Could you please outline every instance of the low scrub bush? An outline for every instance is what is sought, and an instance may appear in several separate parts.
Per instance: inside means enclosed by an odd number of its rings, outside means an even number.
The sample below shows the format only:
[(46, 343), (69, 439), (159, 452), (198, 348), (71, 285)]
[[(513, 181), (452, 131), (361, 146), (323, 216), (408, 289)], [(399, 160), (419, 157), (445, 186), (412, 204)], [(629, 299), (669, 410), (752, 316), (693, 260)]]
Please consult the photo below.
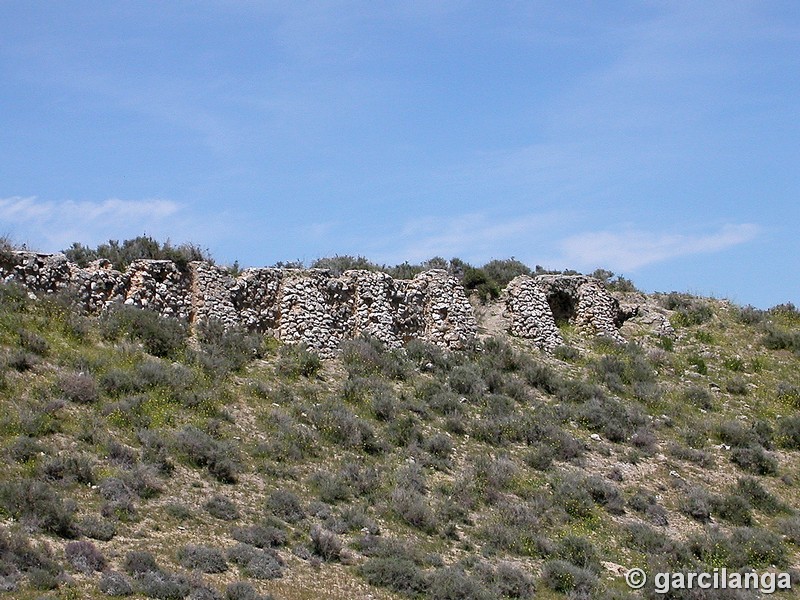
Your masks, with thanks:
[(412, 560), (402, 557), (388, 557), (379, 556), (369, 558), (359, 568), (360, 573), (370, 584), (387, 588), (395, 592), (411, 596), (422, 594), (428, 590), (428, 581), (423, 570)]
[(101, 330), (105, 338), (115, 340), (124, 335), (142, 343), (146, 351), (151, 354), (160, 357), (175, 358), (184, 350), (188, 336), (188, 329), (185, 323), (177, 319), (163, 317), (152, 311), (129, 306), (118, 306), (108, 312), (101, 322)]
[(83, 573), (91, 573), (97, 571), (103, 571), (108, 563), (103, 555), (92, 542), (84, 541), (76, 541), (67, 543), (64, 548), (67, 561), (77, 570)]
[(444, 600), (491, 600), (490, 592), (481, 581), (471, 576), (457, 566), (452, 566), (434, 570), (429, 576), (428, 593), (429, 597)]
[(401, 351), (388, 351), (382, 341), (370, 336), (365, 336), (358, 339), (344, 341), (341, 345), (341, 358), (349, 375), (353, 377), (366, 377), (376, 375), (382, 375), (391, 379), (404, 380), (408, 376), (411, 366), (406, 354)]
[(597, 551), (592, 543), (585, 537), (573, 535), (568, 535), (558, 541), (554, 552), (555, 556), (572, 564), (582, 568), (595, 572), (599, 572), (600, 568), (600, 560)]
[(571, 592), (589, 594), (593, 591), (598, 582), (598, 577), (594, 572), (577, 566), (563, 560), (549, 560), (543, 564), (541, 579), (548, 587), (555, 591), (565, 593)]
[(62, 480), (84, 484), (95, 484), (95, 475), (91, 459), (85, 455), (78, 455), (68, 452), (47, 459), (41, 466), (41, 474), (46, 478), (52, 480)]
[(734, 525), (747, 526), (753, 524), (752, 509), (747, 499), (735, 494), (727, 494), (721, 496), (713, 497), (711, 500), (713, 511), (716, 515)]
[(312, 553), (327, 562), (338, 561), (341, 556), (343, 548), (343, 544), (336, 534), (323, 528), (315, 525), (310, 531), (311, 547)]
[(785, 510), (787, 507), (778, 499), (763, 487), (761, 483), (756, 479), (752, 477), (743, 477), (738, 480), (733, 492), (746, 500), (751, 506), (768, 514), (773, 514)]
[(792, 450), (796, 450), (800, 449), (800, 415), (793, 415), (781, 418), (778, 422), (778, 428), (777, 435), (778, 443), (781, 447)]
[(184, 575), (157, 570), (142, 573), (137, 579), (138, 586), (143, 594), (148, 597), (160, 600), (179, 600), (185, 598), (188, 594), (191, 588), (189, 581)]
[(226, 586), (225, 595), (225, 600), (270, 600), (270, 598), (260, 595), (250, 583), (243, 581), (231, 582)]
[(78, 533), (78, 529), (73, 519), (75, 508), (71, 503), (64, 501), (55, 489), (51, 486), (38, 480), (25, 478), (0, 483), (0, 507), (7, 515), (24, 522), (31, 527), (67, 538), (75, 537)]
[(238, 457), (238, 453), (232, 445), (216, 440), (206, 433), (192, 426), (186, 426), (175, 435), (175, 447), (180, 452), (194, 465), (207, 468), (210, 474), (223, 483), (234, 483), (238, 480), (238, 476), (241, 466)]
[(706, 410), (713, 410), (713, 399), (711, 393), (705, 388), (695, 385), (684, 390), (681, 394), (681, 400), (698, 408)]
[(411, 488), (403, 487), (396, 487), (392, 493), (390, 504), (393, 511), (404, 521), (408, 524), (429, 534), (435, 533), (439, 525), (437, 517), (430, 507), (430, 502), (425, 496)]
[(372, 425), (367, 421), (359, 417), (345, 405), (329, 402), (314, 407), (309, 413), (309, 418), (319, 431), (328, 439), (334, 443), (350, 449), (359, 449), (368, 453), (375, 454), (380, 453), (386, 450), (385, 442), (378, 437)]
[(81, 533), (87, 537), (101, 541), (109, 541), (116, 535), (117, 527), (114, 522), (94, 516), (88, 516), (80, 521), (78, 528)]
[(711, 497), (703, 488), (697, 487), (692, 487), (686, 491), (682, 499), (680, 508), (683, 513), (692, 518), (700, 522), (705, 523), (709, 521), (711, 516)]
[(178, 558), (182, 566), (189, 569), (196, 570), (206, 573), (221, 573), (226, 571), (228, 567), (225, 555), (221, 550), (206, 546), (190, 544), (182, 548), (178, 553)]
[(100, 396), (98, 386), (95, 380), (91, 375), (83, 373), (69, 373), (59, 376), (57, 383), (58, 388), (65, 399), (78, 404), (93, 404), (97, 402)]
[(731, 461), (744, 470), (756, 475), (764, 475), (775, 476), (778, 472), (778, 463), (775, 457), (768, 453), (760, 446), (751, 446), (749, 447), (732, 449), (731, 454)]
[(740, 377), (733, 377), (735, 378), (728, 379), (725, 384), (725, 390), (729, 393), (735, 395), (747, 395), (749, 391), (747, 381)]
[(673, 325), (684, 326), (693, 326), (702, 324), (709, 321), (713, 316), (713, 312), (708, 303), (698, 298), (695, 298), (686, 294), (671, 292), (662, 298), (662, 305), (669, 310), (676, 311), (671, 320)]
[(154, 555), (148, 551), (129, 551), (124, 558), (123, 565), (124, 570), (130, 575), (140, 575), (147, 572), (158, 571), (159, 568)]
[(207, 512), (214, 517), (226, 521), (230, 521), (237, 520), (240, 516), (238, 508), (232, 500), (220, 494), (215, 494), (204, 503), (204, 507)]
[(276, 364), (276, 369), (278, 373), (286, 377), (292, 378), (303, 377), (310, 378), (316, 376), (322, 367), (322, 363), (318, 355), (303, 344), (293, 345), (286, 344), (281, 347), (278, 360)]
[(488, 563), (484, 562), (480, 563), (476, 570), (477, 575), (493, 594), (502, 598), (529, 600), (535, 597), (536, 588), (534, 578), (523, 569), (510, 562), (500, 561), (494, 567)]
[(241, 327), (227, 327), (217, 321), (205, 321), (196, 327), (196, 336), (199, 347), (198, 351), (193, 355), (194, 360), (208, 373), (215, 378), (221, 378), (229, 373), (238, 371), (255, 359), (263, 356), (263, 337), (256, 333), (252, 333)]
[(281, 546), (287, 543), (287, 534), (283, 529), (271, 524), (258, 524), (250, 526), (234, 528), (231, 532), (231, 536), (236, 540), (243, 543), (260, 548), (265, 548)]
[(135, 592), (131, 581), (123, 574), (112, 570), (104, 572), (101, 577), (98, 586), (101, 592), (108, 596), (118, 596), (122, 597), (131, 595)]
[(235, 546), (228, 551), (228, 557), (232, 562), (240, 567), (245, 575), (252, 578), (263, 580), (275, 579), (283, 577), (282, 562), (278, 556), (273, 550), (267, 549), (260, 549), (246, 544), (240, 543)]
[(267, 498), (265, 505), (268, 511), (274, 515), (290, 523), (295, 523), (306, 517), (306, 512), (303, 507), (300, 498), (295, 494), (287, 490), (278, 490), (271, 493)]
[(800, 351), (800, 332), (777, 328), (775, 327), (770, 327), (761, 340), (762, 344), (767, 348), (773, 350), (789, 350), (796, 353)]

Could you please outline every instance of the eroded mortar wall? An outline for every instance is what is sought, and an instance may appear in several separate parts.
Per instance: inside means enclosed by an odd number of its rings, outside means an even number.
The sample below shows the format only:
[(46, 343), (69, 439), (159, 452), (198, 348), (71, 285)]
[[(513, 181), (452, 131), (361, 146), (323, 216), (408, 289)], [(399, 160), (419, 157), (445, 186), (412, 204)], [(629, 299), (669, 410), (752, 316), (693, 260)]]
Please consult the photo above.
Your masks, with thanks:
[[(304, 343), (326, 357), (334, 354), (343, 340), (369, 334), (393, 349), (412, 339), (421, 339), (449, 349), (466, 348), (477, 338), (475, 314), (459, 282), (442, 270), (429, 270), (410, 280), (398, 280), (378, 271), (350, 270), (335, 278), (327, 270), (262, 268), (248, 269), (235, 276), (225, 269), (206, 262), (192, 262), (182, 268), (168, 260), (137, 260), (123, 272), (113, 269), (108, 261), (98, 260), (83, 268), (66, 260), (66, 256), (17, 251), (0, 255), (0, 280), (20, 282), (33, 293), (51, 293), (69, 290), (77, 303), (90, 312), (99, 313), (118, 303), (154, 310), (162, 315), (182, 318), (195, 325), (213, 321), (270, 334), (287, 343)], [(584, 276), (542, 275), (516, 277), (504, 290), (505, 314), (510, 334), (531, 340), (548, 353), (564, 342), (556, 320), (566, 319), (583, 330), (625, 342), (618, 329), (624, 311), (598, 280)]]
[(96, 261), (85, 268), (69, 262), (60, 254), (52, 255), (27, 252), (11, 252), (0, 258), (0, 279), (21, 283), (34, 293), (73, 292), (77, 303), (90, 312), (99, 313), (118, 303), (154, 310), (162, 315), (182, 318), (194, 324), (216, 320), (228, 327), (237, 326), (270, 334), (288, 343), (304, 343), (326, 356), (332, 355), (343, 340), (368, 334), (381, 340), (389, 347), (398, 347), (410, 339), (422, 339), (448, 349), (465, 348), (476, 339), (477, 327), (471, 307), (459, 283), (444, 271), (430, 270), (410, 280), (396, 280), (384, 273), (353, 270), (335, 278), (325, 269), (249, 269), (234, 277), (227, 270), (206, 262), (191, 262), (183, 269), (171, 261), (137, 260), (124, 273), (113, 269), (108, 261)]
[[(620, 311), (619, 302), (607, 292), (599, 280), (587, 276), (549, 275), (530, 276), (522, 275), (511, 281), (504, 291), (506, 307), (506, 316), (509, 320), (512, 335), (533, 340), (542, 349), (550, 353), (564, 342), (556, 321), (556, 314), (568, 312), (568, 321), (586, 332), (606, 336), (620, 343), (625, 342), (618, 329)], [(569, 301), (569, 307), (562, 306), (565, 298)]]

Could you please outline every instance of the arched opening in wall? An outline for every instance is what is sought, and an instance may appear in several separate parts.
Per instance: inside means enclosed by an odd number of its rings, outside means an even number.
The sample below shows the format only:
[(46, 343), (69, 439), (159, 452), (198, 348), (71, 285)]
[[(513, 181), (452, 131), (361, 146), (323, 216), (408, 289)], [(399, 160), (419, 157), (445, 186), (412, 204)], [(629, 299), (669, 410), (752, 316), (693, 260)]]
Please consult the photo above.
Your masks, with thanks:
[(552, 312), (556, 325), (560, 325), (565, 324), (573, 320), (576, 314), (576, 299), (569, 293), (559, 290), (555, 290), (547, 295), (547, 300)]

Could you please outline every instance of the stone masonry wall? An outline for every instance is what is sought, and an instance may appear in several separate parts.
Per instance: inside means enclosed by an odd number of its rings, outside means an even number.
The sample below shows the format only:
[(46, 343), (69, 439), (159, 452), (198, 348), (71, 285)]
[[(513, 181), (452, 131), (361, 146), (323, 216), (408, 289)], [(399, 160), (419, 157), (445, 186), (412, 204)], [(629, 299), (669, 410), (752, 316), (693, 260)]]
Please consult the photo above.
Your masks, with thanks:
[(52, 255), (17, 251), (0, 255), (0, 280), (18, 282), (34, 293), (52, 293), (68, 290), (75, 294), (77, 303), (90, 312), (99, 314), (114, 304), (124, 304), (152, 310), (164, 316), (182, 318), (194, 324), (217, 320), (227, 327), (238, 326), (270, 334), (287, 343), (304, 343), (324, 356), (332, 356), (343, 340), (369, 333), (394, 349), (410, 339), (423, 339), (448, 349), (464, 348), (476, 339), (477, 327), (472, 309), (458, 281), (443, 271), (433, 270), (421, 274), (412, 280), (396, 280), (384, 273), (353, 270), (335, 278), (325, 269), (249, 269), (234, 277), (227, 270), (205, 262), (192, 262), (183, 270), (171, 261), (143, 260), (134, 261), (124, 273), (113, 269), (108, 261), (95, 261), (85, 268), (68, 262), (63, 254)]
[[(206, 262), (191, 262), (183, 269), (169, 260), (136, 260), (123, 272), (113, 269), (108, 261), (98, 260), (83, 268), (67, 261), (66, 256), (17, 251), (0, 254), (0, 280), (18, 282), (34, 293), (52, 293), (68, 290), (76, 296), (76, 302), (91, 313), (101, 313), (115, 304), (133, 305), (196, 324), (217, 320), (227, 327), (239, 326), (272, 335), (288, 343), (304, 343), (326, 357), (334, 354), (343, 340), (369, 334), (393, 349), (412, 339), (422, 339), (451, 350), (468, 347), (478, 336), (475, 314), (459, 282), (443, 270), (429, 270), (410, 280), (397, 280), (382, 272), (350, 270), (335, 278), (327, 270), (262, 268), (248, 269), (235, 276), (223, 268)], [(551, 352), (563, 342), (557, 323), (565, 320), (587, 331), (625, 342), (618, 329), (622, 315), (619, 304), (596, 279), (583, 276), (542, 275), (537, 277), (519, 276), (509, 283), (503, 293), (510, 334), (531, 340), (544, 351)]]
[(504, 291), (507, 317), (510, 321), (510, 332), (519, 337), (531, 339), (543, 350), (551, 352), (564, 341), (558, 328), (558, 322), (563, 321), (569, 322), (590, 333), (606, 336), (620, 343), (626, 342), (618, 330), (620, 311), (619, 302), (608, 293), (599, 280), (581, 275), (542, 275), (534, 277), (522, 275), (511, 281)]

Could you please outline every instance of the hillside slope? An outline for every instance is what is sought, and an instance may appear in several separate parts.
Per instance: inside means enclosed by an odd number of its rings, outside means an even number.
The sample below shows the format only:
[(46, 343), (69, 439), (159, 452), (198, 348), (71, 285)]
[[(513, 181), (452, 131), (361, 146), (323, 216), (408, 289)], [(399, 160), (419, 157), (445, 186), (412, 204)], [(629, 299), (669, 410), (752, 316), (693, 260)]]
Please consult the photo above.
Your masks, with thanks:
[(763, 312), (722, 301), (677, 294), (635, 298), (670, 318), (675, 338), (656, 335), (643, 316), (624, 325), (628, 345), (585, 336), (567, 322), (559, 327), (566, 344), (549, 356), (504, 333), (499, 304), (478, 309), (481, 343), (472, 350), (450, 354), (418, 340), (391, 352), (372, 339), (345, 342), (340, 357), (323, 361), (307, 350), (209, 323), (192, 337), (180, 322), (124, 306), (100, 318), (78, 314), (64, 297), (32, 300), (24, 290), (0, 285), (0, 461), (0, 590), (12, 598), (230, 598), (512, 598), (738, 598), (732, 592), (656, 595), (652, 588), (630, 592), (621, 574), (633, 567), (654, 571), (725, 568), (787, 571), (800, 566), (800, 314), (790, 305)]

